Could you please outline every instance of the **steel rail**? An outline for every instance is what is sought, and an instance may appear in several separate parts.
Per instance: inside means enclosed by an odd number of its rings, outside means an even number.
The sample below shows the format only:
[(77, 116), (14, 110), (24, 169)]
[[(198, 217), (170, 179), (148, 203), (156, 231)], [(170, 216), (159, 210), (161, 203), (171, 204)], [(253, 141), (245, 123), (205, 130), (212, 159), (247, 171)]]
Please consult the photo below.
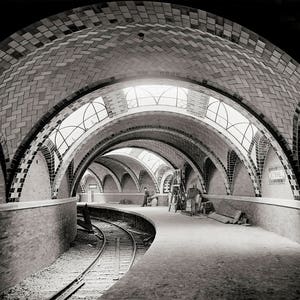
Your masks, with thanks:
[[(105, 252), (104, 249), (107, 243), (107, 238), (103, 231), (98, 226), (92, 225), (95, 229), (99, 231), (103, 237), (103, 242), (101, 247), (96, 257), (86, 269), (72, 281), (64, 287), (49, 298), (48, 300), (64, 300), (69, 298), (81, 288), (85, 283), (84, 278), (89, 272), (97, 262), (103, 254)], [(132, 244), (132, 250), (131, 259), (129, 264), (124, 274), (131, 268), (133, 264), (136, 257), (137, 248), (137, 244), (135, 239), (132, 233), (126, 229), (119, 225), (107, 220), (96, 217), (91, 217), (91, 219), (97, 220), (101, 222), (107, 223), (120, 229), (126, 233), (130, 237)], [(98, 239), (101, 239), (101, 235), (95, 234)]]
[[(104, 233), (101, 229), (94, 225), (91, 225), (100, 232), (103, 238), (103, 242), (96, 256), (86, 269), (81, 273), (73, 280), (68, 284), (49, 298), (49, 300), (62, 300), (67, 299), (85, 284), (83, 280), (84, 276), (88, 274), (88, 273), (100, 258), (102, 256), (104, 248), (105, 248), (107, 239)], [(102, 240), (100, 235), (96, 234), (94, 235), (100, 240)]]

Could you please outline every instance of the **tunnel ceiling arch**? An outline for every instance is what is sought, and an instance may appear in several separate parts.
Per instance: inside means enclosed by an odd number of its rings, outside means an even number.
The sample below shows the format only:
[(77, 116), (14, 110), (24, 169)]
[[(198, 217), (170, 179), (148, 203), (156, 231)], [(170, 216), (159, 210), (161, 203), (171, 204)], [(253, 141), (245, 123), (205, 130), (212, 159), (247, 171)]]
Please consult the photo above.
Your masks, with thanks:
[[(16, 168), (21, 166), (23, 180), (37, 148), (43, 142), (62, 120), (75, 109), (74, 103), (84, 104), (98, 87), (139, 76), (154, 77), (176, 77), (188, 82), (200, 83), (221, 95), (230, 95), (238, 106), (240, 112), (242, 107), (255, 116), (255, 120), (264, 126), (257, 128), (267, 135), (286, 169), (295, 197), (299, 197), (298, 186), (294, 174), (298, 172), (294, 169), (292, 148), (293, 142), (293, 124), (292, 117), (298, 104), (299, 94), (299, 79), (298, 64), (282, 51), (252, 32), (243, 27), (224, 19), (197, 9), (188, 8), (166, 3), (156, 3), (150, 2), (108, 2), (105, 7), (93, 5), (75, 9), (43, 20), (16, 34), (2, 43), (0, 66), (2, 71), (0, 78), (1, 100), (4, 104), (1, 119), (2, 129), (11, 159), (8, 170), (10, 175), (9, 185), (11, 199), (18, 199), (18, 192), (22, 187), (22, 180), (13, 180)], [(108, 118), (127, 113), (117, 100), (115, 104), (108, 94), (106, 100), (103, 95), (103, 101), (108, 103), (107, 112)], [(15, 109), (14, 102), (22, 106), (22, 111)], [(140, 31), (144, 34), (144, 39), (139, 38)], [(23, 156), (30, 151), (32, 157)], [(21, 83), (16, 90), (16, 83)], [(217, 103), (218, 111), (221, 106)]]
[[(82, 162), (76, 166), (76, 173), (80, 174), (80, 170), (89, 164), (96, 157), (102, 152), (107, 152), (106, 147), (117, 145), (121, 142), (132, 139), (147, 138), (151, 140), (159, 140), (164, 143), (168, 143), (172, 145), (187, 156), (196, 158), (200, 164), (202, 159), (207, 155), (209, 155), (217, 166), (221, 173), (223, 173), (224, 180), (227, 181), (227, 177), (225, 167), (218, 157), (203, 144), (198, 141), (198, 145), (195, 138), (191, 138), (178, 130), (185, 125), (189, 132), (195, 132), (208, 141), (211, 137), (215, 149), (220, 151), (229, 148), (222, 140), (214, 139), (211, 132), (200, 127), (195, 126), (192, 121), (188, 122), (188, 120), (179, 115), (177, 118), (177, 122), (178, 131), (171, 131), (170, 128), (165, 128), (160, 125), (164, 123), (168, 124), (174, 119), (174, 115), (169, 113), (167, 114), (164, 113), (159, 116), (156, 114), (154, 119), (152, 115), (147, 114), (145, 115), (137, 115), (134, 120), (134, 124), (138, 125), (140, 122), (145, 125), (149, 119), (151, 123), (159, 124), (160, 127), (136, 127), (127, 132), (126, 128), (122, 127), (124, 131), (119, 134), (118, 133), (121, 128), (117, 129), (120, 123), (114, 128), (114, 138), (107, 138), (108, 142), (106, 146), (102, 139), (98, 146), (96, 143), (93, 147), (89, 146), (81, 151), (85, 157), (79, 157), (78, 162)], [(86, 154), (86, 149), (92, 149), (87, 156)], [(104, 137), (104, 131), (102, 131), (103, 139)], [(199, 169), (202, 169), (199, 164)], [(128, 124), (128, 122), (124, 122), (124, 123)], [(207, 153), (203, 153), (204, 150)]]
[[(199, 188), (201, 189), (203, 193), (206, 193), (206, 189), (205, 182), (202, 169), (200, 165), (194, 162), (195, 157), (201, 165), (202, 158), (203, 160), (205, 156), (204, 152), (200, 155), (196, 154), (194, 159), (189, 157), (186, 153), (184, 153), (175, 147), (168, 144), (164, 141), (160, 141), (152, 139), (140, 139), (136, 138), (134, 139), (119, 143), (116, 147), (112, 147), (111, 150), (119, 149), (125, 147), (145, 149), (149, 150), (153, 152), (167, 160), (171, 164), (174, 169), (180, 169), (184, 170), (187, 164), (191, 167), (197, 176), (200, 184)], [(166, 171), (165, 174), (166, 174), (170, 171)]]

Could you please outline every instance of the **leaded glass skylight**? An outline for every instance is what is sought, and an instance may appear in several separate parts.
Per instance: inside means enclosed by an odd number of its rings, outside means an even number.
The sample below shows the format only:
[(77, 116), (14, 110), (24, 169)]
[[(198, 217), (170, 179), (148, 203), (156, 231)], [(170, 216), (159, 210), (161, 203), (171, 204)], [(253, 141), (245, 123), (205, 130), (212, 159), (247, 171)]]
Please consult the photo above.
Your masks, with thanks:
[[(204, 107), (207, 107), (206, 114), (203, 121), (216, 128), (217, 130), (222, 131), (239, 147), (241, 146), (244, 153), (248, 151), (252, 140), (257, 130), (257, 129), (250, 121), (234, 108), (225, 103), (210, 96), (208, 99), (208, 103), (203, 103)], [(146, 106), (171, 106), (187, 110), (189, 93), (191, 93), (189, 89), (176, 86), (166, 85), (138, 85), (123, 89), (127, 103), (128, 109)], [(200, 102), (204, 100), (200, 92), (193, 91), (193, 99), (198, 98)], [(198, 93), (200, 97), (196, 97)]]
[(140, 86), (129, 87), (124, 89), (124, 91), (128, 106), (128, 108), (132, 108), (146, 106), (159, 105), (172, 106), (185, 109), (187, 106), (187, 101), (188, 89), (180, 87), (167, 85), (138, 85)]
[(75, 111), (65, 119), (62, 122), (55, 130), (51, 133), (50, 138), (55, 145), (60, 154), (62, 155), (70, 148), (73, 143), (77, 140), (86, 132), (96, 124), (102, 121), (108, 117), (108, 116), (102, 97), (99, 97), (94, 100), (84, 105)]
[(122, 155), (126, 155), (134, 158), (141, 162), (141, 164), (145, 165), (154, 175), (158, 169), (163, 166), (169, 166), (161, 157), (154, 153), (150, 151), (142, 149), (138, 149), (141, 151), (137, 151), (137, 148), (134, 148), (127, 147), (118, 149), (109, 152), (105, 155), (111, 155), (115, 154)]
[(253, 138), (257, 130), (256, 126), (252, 124), (249, 120), (236, 110), (230, 106), (225, 103), (218, 100), (212, 97), (210, 97), (207, 110), (206, 117), (217, 124), (230, 133), (233, 138), (247, 151), (248, 151)]

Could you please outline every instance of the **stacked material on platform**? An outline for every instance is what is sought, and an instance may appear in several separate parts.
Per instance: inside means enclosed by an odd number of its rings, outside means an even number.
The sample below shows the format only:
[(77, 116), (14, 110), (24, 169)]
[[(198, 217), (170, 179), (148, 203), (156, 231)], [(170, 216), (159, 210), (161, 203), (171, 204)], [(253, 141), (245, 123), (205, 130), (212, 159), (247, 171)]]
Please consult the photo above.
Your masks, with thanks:
[(232, 218), (227, 217), (216, 213), (217, 212), (213, 212), (209, 214), (208, 217), (217, 221), (221, 222), (225, 224), (232, 223)]
[(216, 220), (226, 224), (226, 223), (237, 224), (241, 224), (246, 222), (247, 218), (245, 218), (245, 213), (244, 213), (240, 210), (236, 209), (224, 201), (222, 201), (215, 206), (215, 212), (209, 214), (208, 217)]

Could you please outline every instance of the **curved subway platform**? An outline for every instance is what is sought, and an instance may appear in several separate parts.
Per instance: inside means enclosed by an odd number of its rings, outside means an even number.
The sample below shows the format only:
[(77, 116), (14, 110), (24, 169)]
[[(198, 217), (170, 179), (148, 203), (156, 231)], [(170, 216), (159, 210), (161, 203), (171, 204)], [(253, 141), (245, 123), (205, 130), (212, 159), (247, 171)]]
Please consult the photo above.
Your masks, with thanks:
[(246, 226), (219, 223), (204, 216), (191, 217), (178, 213), (169, 213), (167, 207), (140, 207), (133, 205), (123, 205), (109, 204), (105, 205), (89, 204), (92, 209), (111, 209), (114, 216), (114, 210), (123, 211), (145, 217), (152, 222), (156, 230), (156, 236), (151, 246), (140, 261), (118, 282), (103, 295), (100, 299), (298, 299), (300, 294), (299, 282), (300, 268), (300, 245), (278, 235), (254, 226)]
[[(56, 265), (72, 252), (75, 257), (83, 240), (92, 240), (92, 226), (87, 220), (77, 219), (77, 213), (86, 202), (91, 213), (135, 229), (141, 247), (130, 244), (129, 233), (123, 245), (121, 233), (105, 231), (112, 250), (106, 257), (125, 255), (119, 261), (125, 271), (131, 252), (143, 252), (152, 243), (146, 255), (108, 291), (95, 289), (95, 293), (88, 289), (95, 283), (91, 272), (79, 297), (97, 297), (105, 291), (104, 298), (113, 299), (299, 299), (300, 184), (300, 73), (298, 37), (300, 33), (300, 2), (271, 0), (243, 1), (243, 6), (232, 0), (225, 1), (215, 0), (190, 1), (174, 0), (167, 1), (37, 0), (2, 0), (0, 7), (0, 224), (0, 292), (29, 282), (44, 270)], [(21, 297), (30, 298), (37, 284), (23, 286), (28, 291)], [(78, 225), (85, 226), (87, 238), (78, 234)], [(79, 263), (85, 263), (83, 256), (78, 254)], [(207, 213), (214, 209), (214, 213), (207, 218)], [(81, 249), (90, 249), (88, 244)]]

